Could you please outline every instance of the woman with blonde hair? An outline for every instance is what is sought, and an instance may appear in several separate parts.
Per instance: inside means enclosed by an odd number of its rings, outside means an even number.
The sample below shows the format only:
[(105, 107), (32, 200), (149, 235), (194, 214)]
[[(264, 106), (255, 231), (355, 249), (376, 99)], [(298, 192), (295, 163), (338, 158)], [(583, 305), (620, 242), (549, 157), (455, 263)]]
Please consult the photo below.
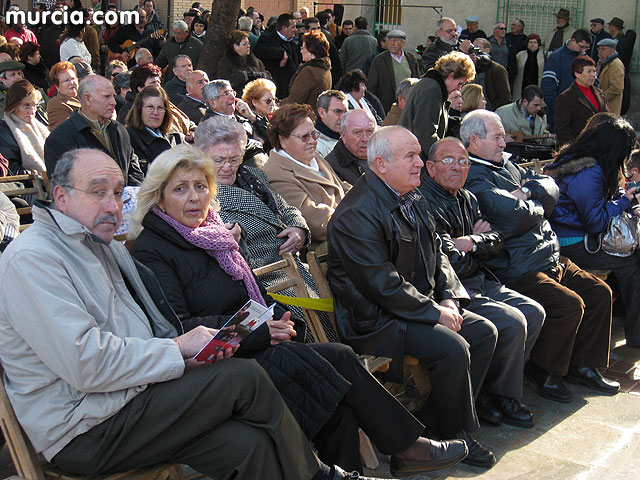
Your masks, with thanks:
[(263, 145), (263, 150), (267, 153), (271, 150), (272, 146), (267, 133), (267, 129), (269, 120), (277, 105), (276, 91), (277, 87), (271, 80), (265, 78), (261, 78), (249, 82), (245, 87), (242, 94), (242, 100), (246, 102), (255, 116), (255, 120), (251, 122), (254, 128), (254, 138), (262, 141)]
[[(155, 274), (157, 281), (151, 283), (147, 274), (148, 289), (158, 305), (169, 303), (174, 313), (167, 316), (181, 333), (201, 325), (218, 330), (249, 300), (265, 305), (275, 303), (261, 287), (242, 255), (238, 243), (240, 227), (223, 224), (215, 204), (216, 183), (216, 163), (200, 150), (185, 144), (164, 152), (150, 165), (147, 176), (139, 191), (137, 205), (131, 220), (133, 234), (140, 233), (132, 248), (132, 255)], [(361, 470), (358, 428), (362, 427), (381, 451), (391, 455), (391, 472), (399, 473), (444, 468), (456, 463), (466, 456), (466, 445), (458, 441), (438, 443), (420, 436), (425, 428), (373, 378), (348, 346), (336, 343), (304, 344), (304, 322), (290, 317), (290, 313), (276, 303), (275, 315), (242, 341), (234, 356), (254, 358), (268, 373), (306, 435), (314, 444), (322, 461), (330, 465), (339, 465), (349, 470)], [(355, 474), (347, 478), (361, 478)], [(225, 157), (223, 164), (232, 160)]]
[(483, 87), (478, 84), (470, 83), (465, 85), (461, 88), (462, 102), (461, 112), (462, 116), (474, 110), (486, 108), (486, 101), (483, 92)]

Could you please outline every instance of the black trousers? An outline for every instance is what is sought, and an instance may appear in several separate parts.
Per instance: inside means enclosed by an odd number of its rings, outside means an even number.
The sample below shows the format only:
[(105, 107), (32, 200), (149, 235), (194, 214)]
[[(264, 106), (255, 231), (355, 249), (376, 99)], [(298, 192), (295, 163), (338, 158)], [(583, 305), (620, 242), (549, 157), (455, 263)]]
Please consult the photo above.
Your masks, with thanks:
[(601, 280), (578, 267), (568, 258), (560, 257), (560, 264), (554, 271), (544, 272), (532, 272), (507, 283), (507, 286), (539, 302), (545, 308), (546, 318), (537, 341), (532, 350), (530, 360), (536, 365), (551, 373), (563, 376), (567, 374), (569, 366), (598, 368), (608, 366), (611, 330), (612, 296), (610, 288)]
[(408, 322), (405, 340), (405, 353), (421, 360), (427, 367), (432, 389), (425, 407), (419, 412), (418, 417), (425, 425), (429, 435), (452, 439), (458, 431), (465, 430), (472, 431), (478, 428), (478, 420), (475, 412), (474, 397), (478, 392), (488, 370), (496, 344), (498, 334), (495, 326), (486, 319), (467, 310), (463, 310), (463, 323), (460, 332), (454, 332), (443, 325), (412, 322)]
[(305, 437), (264, 370), (253, 360), (231, 358), (195, 369), (175, 380), (151, 385), (125, 405), (118, 413), (74, 439), (53, 458), (53, 462), (68, 472), (92, 476), (149, 466), (160, 463), (179, 463), (188, 465), (206, 476), (217, 479), (281, 479), (296, 480), (311, 479), (321, 468)]
[(625, 308), (624, 327), (627, 344), (640, 348), (640, 250), (636, 250), (634, 254), (628, 257), (618, 257), (610, 255), (600, 250), (593, 254), (586, 251), (583, 241), (577, 244), (561, 247), (561, 253), (570, 259), (581, 268), (589, 270), (611, 270), (616, 277), (622, 300)]
[(308, 345), (333, 365), (336, 370), (351, 383), (351, 387), (343, 399), (338, 405), (333, 415), (313, 440), (321, 460), (328, 465), (339, 465), (347, 471), (362, 471), (359, 443), (358, 426), (364, 431), (383, 454), (391, 454), (401, 452), (414, 443), (424, 430), (424, 426), (409, 412), (373, 377), (359, 360), (349, 346), (333, 343)]

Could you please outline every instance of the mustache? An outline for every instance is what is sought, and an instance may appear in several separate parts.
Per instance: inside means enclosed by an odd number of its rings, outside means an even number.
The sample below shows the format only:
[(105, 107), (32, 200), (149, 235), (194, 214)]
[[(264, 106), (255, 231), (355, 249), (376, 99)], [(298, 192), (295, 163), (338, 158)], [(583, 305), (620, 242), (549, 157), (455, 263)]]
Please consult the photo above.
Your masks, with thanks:
[(96, 220), (93, 226), (94, 228), (100, 224), (103, 223), (111, 223), (115, 226), (118, 226), (119, 224), (117, 216), (113, 214), (106, 214)]

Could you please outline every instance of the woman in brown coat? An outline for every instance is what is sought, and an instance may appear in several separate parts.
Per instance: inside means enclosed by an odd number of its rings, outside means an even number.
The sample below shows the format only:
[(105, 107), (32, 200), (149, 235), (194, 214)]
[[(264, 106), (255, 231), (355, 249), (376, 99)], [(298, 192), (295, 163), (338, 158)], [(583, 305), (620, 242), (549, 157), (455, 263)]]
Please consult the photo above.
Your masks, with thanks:
[(317, 98), (322, 92), (331, 89), (332, 84), (331, 69), (331, 63), (328, 57), (329, 48), (329, 44), (324, 35), (321, 31), (311, 31), (303, 35), (301, 51), (303, 63), (299, 66), (298, 70), (293, 77), (290, 84), (290, 92), (288, 97), (282, 100), (282, 104), (298, 103), (310, 105), (316, 111)]
[(306, 221), (311, 232), (312, 248), (325, 241), (327, 224), (339, 202), (341, 201), (350, 186), (339, 179), (330, 165), (319, 155), (315, 153), (319, 133), (314, 129), (315, 116), (310, 106), (293, 103), (281, 107), (273, 114), (268, 128), (268, 132), (273, 148), (263, 169), (273, 190), (280, 194), (288, 204), (299, 209)]
[(604, 92), (594, 85), (596, 77), (596, 64), (590, 57), (582, 55), (577, 57), (572, 63), (571, 68), (575, 80), (570, 87), (558, 96), (555, 106), (555, 127), (558, 144), (562, 145), (574, 141), (586, 125), (589, 119), (596, 113), (609, 111)]

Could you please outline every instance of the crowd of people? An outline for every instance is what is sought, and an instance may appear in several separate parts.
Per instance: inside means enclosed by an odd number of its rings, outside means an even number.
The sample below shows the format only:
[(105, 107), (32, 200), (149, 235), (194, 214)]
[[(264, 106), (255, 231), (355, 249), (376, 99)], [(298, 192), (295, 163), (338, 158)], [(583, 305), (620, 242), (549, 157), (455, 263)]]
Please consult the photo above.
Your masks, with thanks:
[[(389, 461), (394, 477), (466, 464), (491, 469), (497, 456), (472, 436), (481, 423), (532, 428), (535, 414), (522, 401), (525, 378), (548, 401), (570, 403), (576, 394), (565, 383), (577, 383), (604, 395), (616, 395), (621, 385), (600, 373), (608, 366), (614, 291), (624, 312), (626, 345), (640, 349), (640, 252), (619, 258), (600, 249), (601, 235), (614, 217), (628, 213), (640, 217), (638, 202), (640, 171), (640, 152), (633, 127), (622, 116), (628, 107), (630, 39), (620, 18), (591, 20), (591, 30), (570, 27), (570, 12), (561, 8), (550, 32), (527, 33), (523, 20), (497, 21), (488, 37), (471, 15), (462, 30), (453, 18), (441, 17), (420, 56), (406, 48), (407, 34), (399, 29), (371, 33), (367, 18), (343, 19), (343, 6), (311, 15), (307, 8), (266, 19), (253, 7), (240, 12), (214, 71), (198, 70), (210, 17), (197, 3), (171, 26), (169, 36), (152, 0), (139, 0), (137, 23), (100, 28), (91, 24), (92, 13), (75, 0), (70, 7), (81, 11), (87, 25), (6, 25), (0, 43), (0, 171), (6, 176), (37, 170), (50, 176), (52, 202), (34, 202), (30, 227), (19, 235), (15, 204), (0, 192), (0, 329), (0, 355), (6, 388), (18, 418), (37, 452), (69, 473), (97, 475), (162, 463), (183, 463), (212, 478), (363, 479), (358, 430), (362, 429)], [(257, 280), (251, 271), (292, 253), (311, 297), (319, 296), (303, 254), (327, 254), (327, 278), (334, 297), (337, 332), (330, 331), (332, 343), (314, 344), (299, 309), (275, 301), (265, 290), (283, 279), (279, 272)], [(192, 358), (224, 327), (229, 318), (249, 301), (275, 306), (274, 315), (236, 348), (220, 348), (212, 365)], [(379, 383), (380, 379), (403, 383), (405, 354), (416, 358), (428, 373), (432, 389), (423, 407), (410, 413)], [(377, 379), (370, 374), (355, 354), (391, 357), (390, 369)], [(520, 165), (528, 148), (550, 155), (543, 173)], [(131, 243), (126, 247), (113, 236), (125, 229)], [(610, 272), (611, 285), (591, 272)]]

